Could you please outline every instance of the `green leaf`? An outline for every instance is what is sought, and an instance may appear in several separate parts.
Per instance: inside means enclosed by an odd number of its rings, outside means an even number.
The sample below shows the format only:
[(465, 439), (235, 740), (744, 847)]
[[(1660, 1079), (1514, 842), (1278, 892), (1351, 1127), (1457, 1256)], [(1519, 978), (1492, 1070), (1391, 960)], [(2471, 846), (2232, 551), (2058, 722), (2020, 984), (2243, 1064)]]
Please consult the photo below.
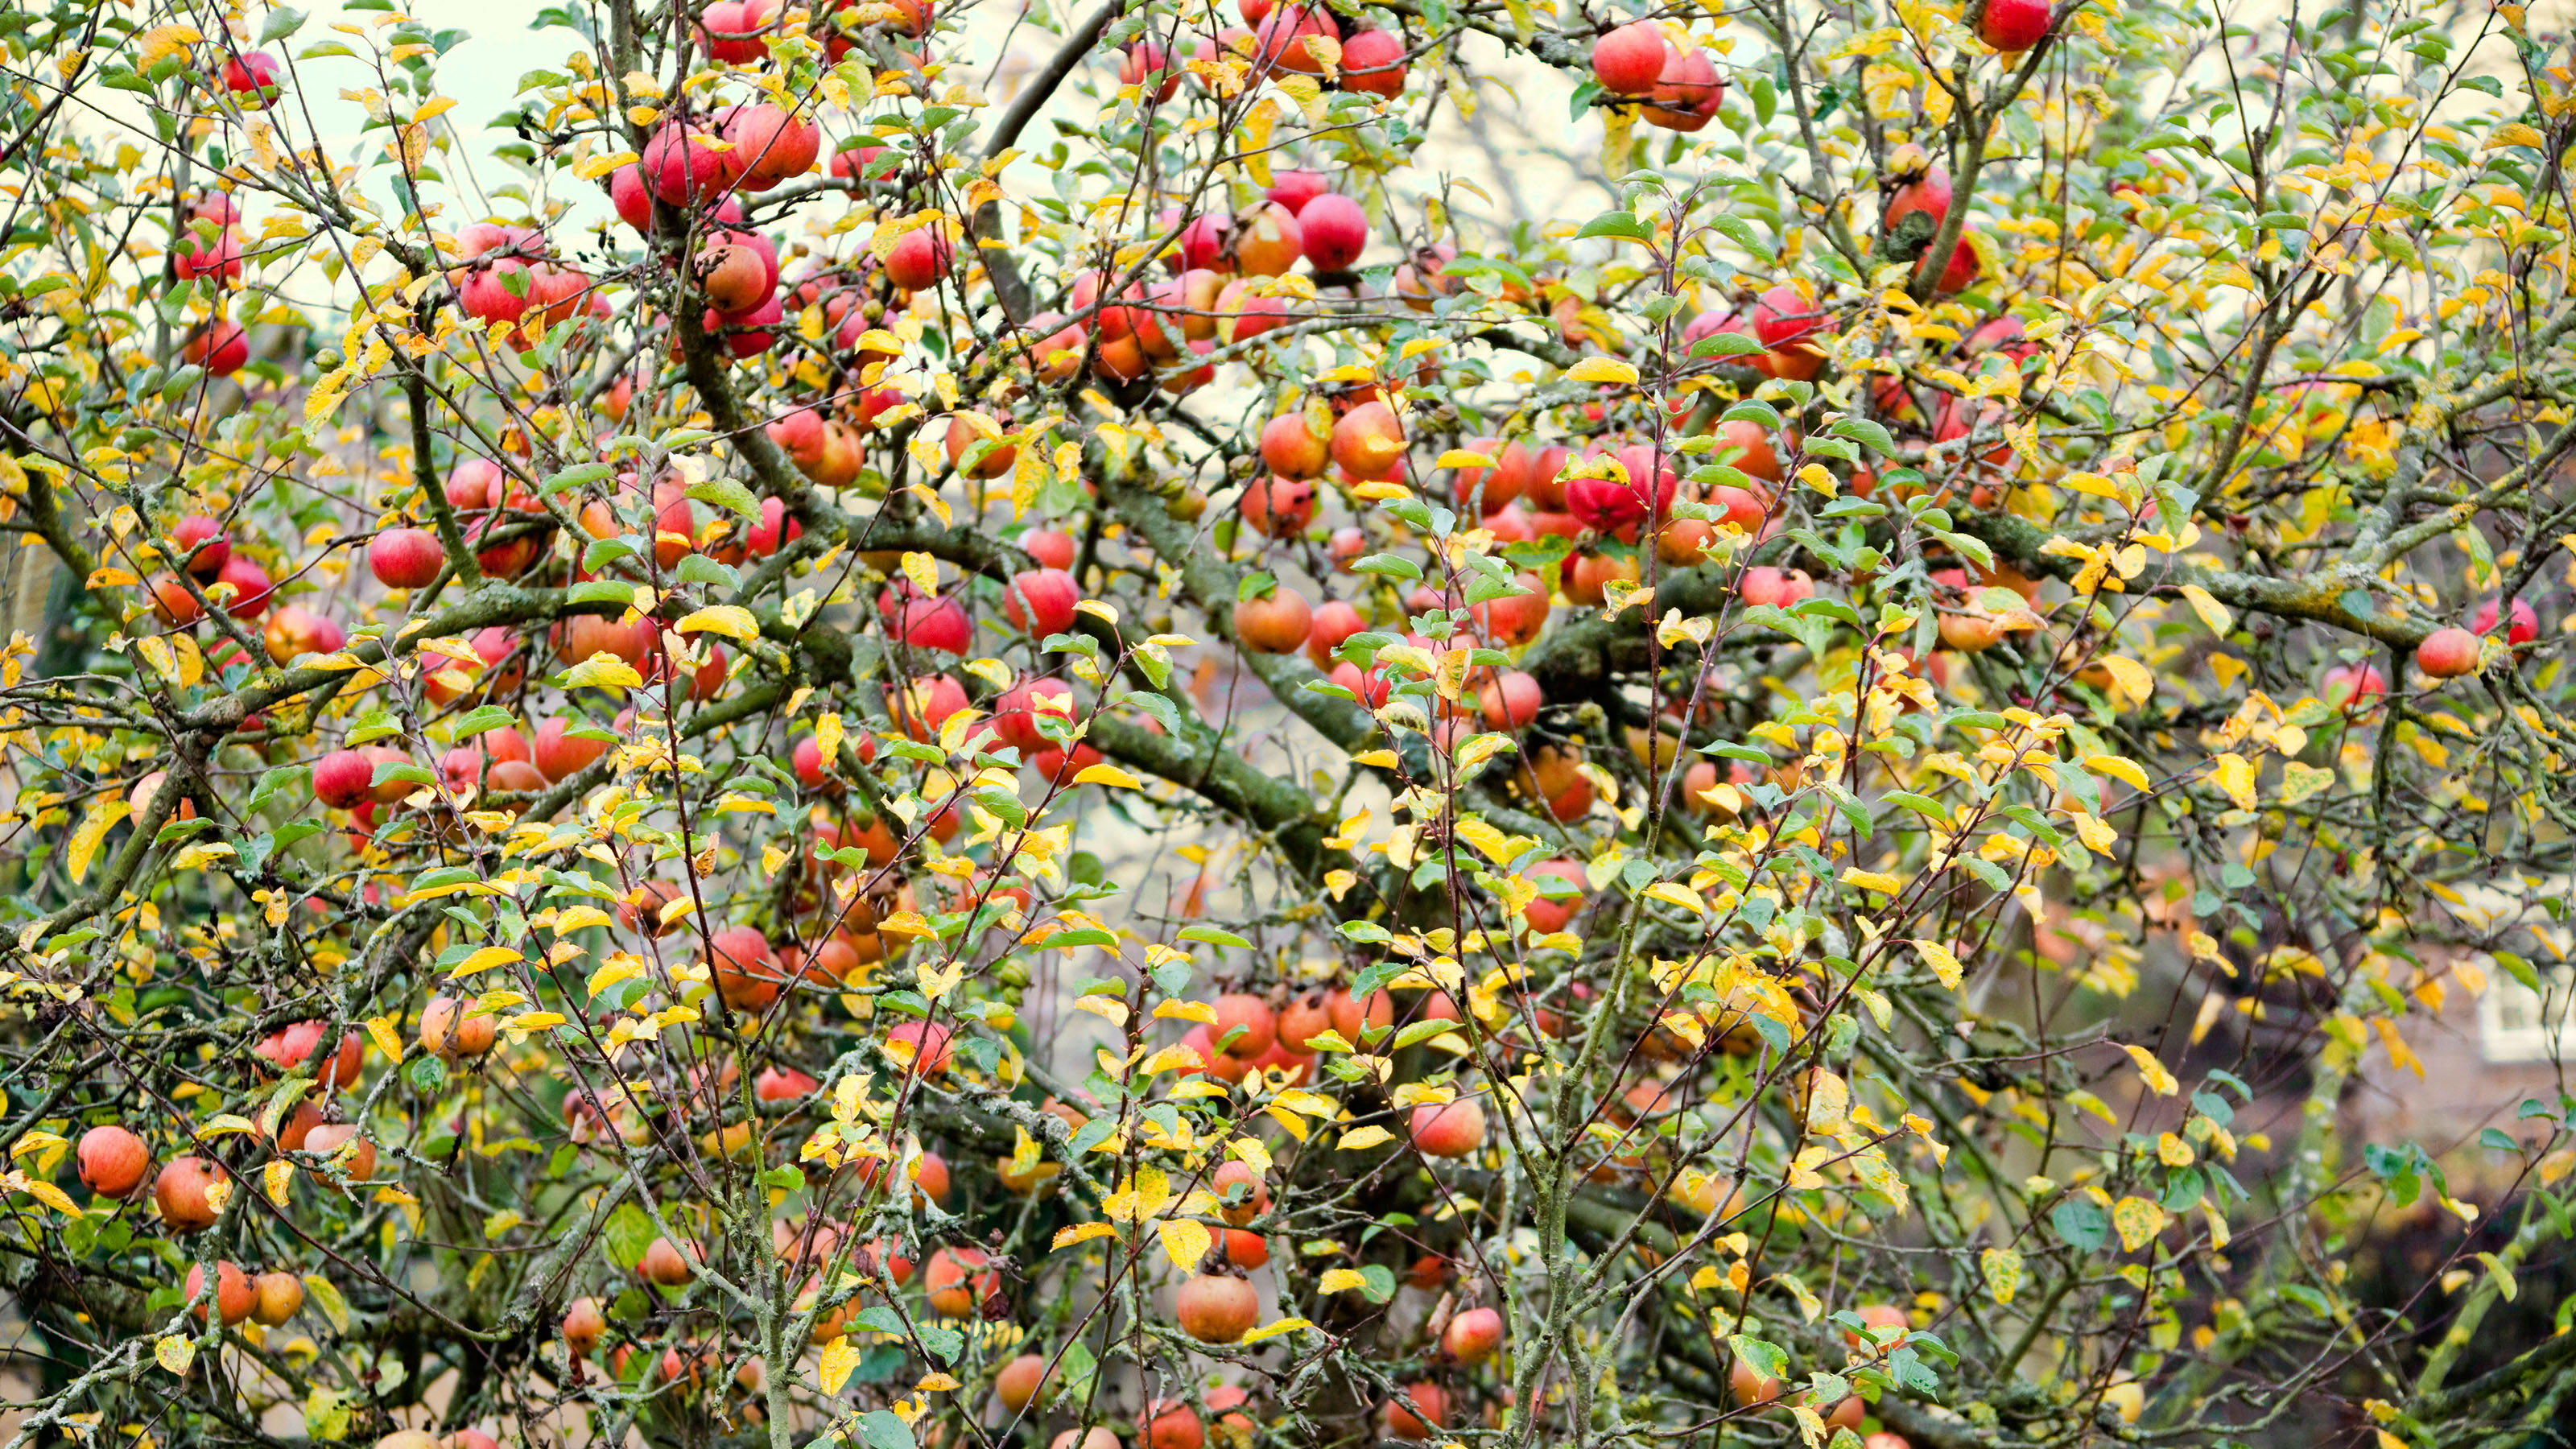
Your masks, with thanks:
[(1577, 233), (1577, 239), (1612, 237), (1643, 242), (1651, 241), (1653, 233), (1631, 213), (1626, 211), (1613, 211), (1600, 214), (1584, 224)]
[(716, 478), (689, 487), (685, 494), (689, 498), (710, 503), (746, 517), (757, 516), (760, 503), (744, 484), (729, 478)]
[(575, 584), (566, 590), (567, 603), (602, 603), (630, 605), (634, 597), (635, 585), (618, 580), (594, 579)]
[(500, 707), (486, 704), (478, 707), (459, 719), (452, 727), (453, 737), (461, 740), (475, 737), (496, 729), (515, 726), (518, 720), (511, 712)]
[(1446, 1019), (1427, 1019), (1408, 1024), (1399, 1031), (1394, 1040), (1391, 1050), (1400, 1050), (1438, 1036), (1457, 1031), (1459, 1023)]
[(1880, 454), (1893, 454), (1896, 444), (1888, 430), (1877, 422), (1867, 419), (1846, 417), (1835, 422), (1826, 429), (1832, 435), (1861, 442)]
[(307, 18), (304, 12), (280, 6), (271, 8), (264, 20), (258, 35), (258, 43), (264, 45), (281, 41), (299, 30)]
[(1784, 1350), (1777, 1345), (1741, 1334), (1730, 1336), (1729, 1344), (1736, 1354), (1764, 1378), (1785, 1383), (1789, 1373), (1789, 1360)]
[(1203, 924), (1196, 924), (1179, 931), (1180, 939), (1227, 947), (1249, 948), (1251, 943), (1248, 939), (1216, 927)]
[(622, 1271), (633, 1272), (659, 1234), (647, 1214), (636, 1203), (621, 1203), (602, 1228), (603, 1242), (611, 1262)]
[(871, 1410), (861, 1417), (858, 1425), (862, 1442), (870, 1449), (916, 1449), (911, 1429), (903, 1419), (888, 1410)]
[(616, 476), (618, 469), (612, 464), (601, 462), (590, 462), (571, 466), (549, 475), (539, 483), (541, 495), (550, 496), (574, 488), (608, 480)]
[(1740, 332), (1720, 331), (1703, 338), (1691, 346), (1690, 355), (1694, 357), (1735, 356), (1754, 356), (1766, 354), (1767, 350), (1755, 339)]

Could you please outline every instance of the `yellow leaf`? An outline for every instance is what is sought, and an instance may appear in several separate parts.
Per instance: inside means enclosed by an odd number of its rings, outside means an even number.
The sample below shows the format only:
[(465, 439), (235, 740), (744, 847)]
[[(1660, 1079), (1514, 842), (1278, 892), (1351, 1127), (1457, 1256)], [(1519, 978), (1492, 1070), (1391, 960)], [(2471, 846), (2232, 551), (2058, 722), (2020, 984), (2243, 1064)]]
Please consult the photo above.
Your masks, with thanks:
[(2140, 1197), (2123, 1197), (2112, 1209), (2112, 1219), (2126, 1251), (2135, 1251), (2154, 1239), (2166, 1224), (2167, 1216), (2163, 1208), (2154, 1202)]
[(1309, 1320), (1291, 1317), (1260, 1326), (1246, 1333), (1237, 1343), (1247, 1345), (1299, 1330), (1311, 1328)]
[(878, 927), (879, 932), (908, 936), (928, 938), (937, 936), (937, 928), (918, 912), (913, 910), (901, 910), (881, 921)]
[(76, 884), (83, 880), (106, 832), (131, 812), (124, 794), (111, 793), (100, 796), (93, 800), (81, 824), (74, 833), (68, 845), (66, 867), (70, 879)]
[(2124, 1045), (2124, 1050), (2128, 1053), (2148, 1086), (2158, 1095), (2174, 1095), (2180, 1085), (2174, 1076), (2155, 1055), (2144, 1048), (2134, 1045)]
[(26, 1192), (47, 1206), (68, 1217), (78, 1218), (82, 1211), (63, 1190), (51, 1182), (40, 1178), (27, 1180), (25, 1187)]
[(1325, 1295), (1364, 1288), (1368, 1280), (1358, 1271), (1345, 1268), (1328, 1269), (1319, 1279), (1317, 1291)]
[(1158, 1234), (1168, 1260), (1174, 1268), (1183, 1271), (1194, 1271), (1206, 1257), (1215, 1240), (1207, 1227), (1190, 1219), (1167, 1219), (1158, 1224)]
[(2120, 780), (2143, 792), (2151, 789), (2149, 778), (2140, 766), (2124, 757), (2105, 754), (2088, 756), (2083, 762), (2084, 768), (2093, 773), (2107, 775)]
[(834, 1338), (824, 1346), (820, 1354), (819, 1371), (821, 1387), (826, 1395), (837, 1395), (863, 1357), (861, 1350), (850, 1343), (846, 1334)]
[(1901, 893), (1904, 883), (1899, 877), (1883, 873), (1866, 872), (1855, 869), (1846, 870), (1842, 878), (1844, 883), (1863, 889), (1891, 896)]
[(2123, 656), (2109, 655), (2099, 659), (2098, 663), (2112, 675), (2115, 692), (2131, 700), (2142, 702), (2152, 695), (2154, 687), (2153, 674), (2142, 665)]
[(1353, 1129), (1344, 1133), (1340, 1139), (1338, 1147), (1342, 1150), (1362, 1150), (1382, 1145), (1393, 1140), (1393, 1135), (1383, 1127), (1371, 1125)]
[(403, 1059), (402, 1038), (396, 1030), (392, 1018), (384, 1015), (366, 1020), (364, 1026), (371, 1041), (393, 1064), (399, 1065)]
[(2023, 1265), (2020, 1253), (2010, 1248), (1987, 1248), (1980, 1253), (1981, 1268), (1989, 1291), (1997, 1304), (2009, 1305), (2017, 1292), (2023, 1277)]
[(2218, 755), (2213, 762), (2213, 780), (2240, 808), (2250, 810), (2256, 805), (2255, 770), (2251, 763), (2233, 751)]
[(477, 949), (450, 971), (450, 980), (458, 980), (495, 967), (524, 960), (522, 953), (510, 947), (496, 945)]
[(713, 605), (696, 610), (682, 618), (674, 628), (682, 635), (711, 632), (746, 641), (760, 637), (757, 621), (748, 609), (735, 605)]
[(101, 588), (132, 585), (140, 582), (137, 576), (123, 568), (107, 565), (96, 568), (88, 578), (85, 586), (93, 591)]
[(1495, 466), (1495, 459), (1483, 453), (1453, 448), (1443, 452), (1434, 463), (1435, 468), (1449, 469), (1474, 467), (1479, 469)]
[(1639, 374), (1635, 366), (1622, 360), (1605, 356), (1592, 356), (1582, 360), (1563, 374), (1566, 380), (1584, 383), (1630, 385), (1638, 382)]
[(2185, 584), (2179, 590), (2204, 624), (2215, 634), (2223, 637), (2232, 630), (2233, 620), (2231, 612), (2205, 589), (2197, 585)]
[(1070, 1226), (1059, 1230), (1052, 1239), (1051, 1250), (1058, 1250), (1084, 1242), (1115, 1235), (1115, 1228), (1108, 1223), (1095, 1221)]
[(1114, 765), (1105, 762), (1084, 767), (1075, 778), (1075, 785), (1090, 785), (1095, 784), (1118, 788), (1140, 788), (1141, 782), (1137, 777)]
[(646, 967), (641, 958), (626, 952), (618, 952), (590, 975), (586, 984), (586, 995), (595, 997), (608, 987), (646, 974)]
[(1695, 915), (1705, 915), (1707, 908), (1697, 895), (1678, 882), (1659, 881), (1648, 887), (1642, 894), (1649, 898), (1663, 901), (1686, 910)]
[(1915, 938), (1911, 943), (1935, 973), (1945, 987), (1954, 990), (1958, 989), (1963, 975), (1961, 964), (1947, 947), (1927, 939)]
[(634, 689), (642, 686), (642, 676), (632, 667), (613, 655), (602, 652), (594, 655), (569, 669), (565, 677), (565, 688), (594, 687), (616, 689)]
[(172, 1334), (159, 1338), (155, 1343), (154, 1356), (159, 1366), (176, 1376), (185, 1377), (192, 1363), (195, 1351), (193, 1340)]

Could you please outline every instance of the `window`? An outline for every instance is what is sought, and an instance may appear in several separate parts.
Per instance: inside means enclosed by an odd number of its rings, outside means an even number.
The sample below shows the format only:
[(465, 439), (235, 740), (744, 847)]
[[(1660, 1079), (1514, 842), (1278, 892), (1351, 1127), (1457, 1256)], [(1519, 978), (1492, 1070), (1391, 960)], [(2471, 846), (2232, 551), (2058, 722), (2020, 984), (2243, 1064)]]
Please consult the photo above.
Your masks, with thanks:
[(2482, 1055), (2490, 1062), (2529, 1062), (2576, 1057), (2576, 1020), (2571, 1020), (2570, 1001), (2576, 994), (2576, 970), (2564, 966), (2540, 970), (2541, 992), (2536, 992), (2497, 967), (2479, 1005)]

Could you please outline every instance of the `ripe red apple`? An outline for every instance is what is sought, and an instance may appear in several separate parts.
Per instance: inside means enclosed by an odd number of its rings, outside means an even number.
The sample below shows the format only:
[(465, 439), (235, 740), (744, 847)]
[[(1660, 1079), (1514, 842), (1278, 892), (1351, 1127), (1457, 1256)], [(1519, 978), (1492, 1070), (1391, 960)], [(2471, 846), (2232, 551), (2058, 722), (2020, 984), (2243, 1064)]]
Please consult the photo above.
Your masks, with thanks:
[(1274, 474), (1287, 478), (1306, 479), (1320, 475), (1330, 460), (1329, 435), (1318, 435), (1310, 425), (1301, 407), (1274, 417), (1262, 428), (1259, 443), (1262, 458)]
[(1500, 1312), (1488, 1306), (1468, 1309), (1453, 1316), (1442, 1337), (1443, 1347), (1452, 1358), (1462, 1363), (1476, 1363), (1491, 1355), (1500, 1346), (1505, 1325)]
[(1305, 204), (1330, 190), (1330, 181), (1323, 173), (1305, 169), (1290, 169), (1274, 172), (1272, 184), (1264, 190), (1266, 199), (1285, 207), (1292, 217), (1301, 211)]
[(251, 51), (227, 60), (222, 71), (222, 78), (227, 89), (245, 110), (264, 110), (275, 104), (282, 94), (282, 68), (277, 58), (265, 51)]
[(2326, 670), (2320, 680), (2320, 699), (2336, 709), (2365, 708), (2387, 693), (2385, 677), (2374, 666), (2363, 664), (2355, 666), (2337, 665)]
[(264, 628), (263, 636), (267, 652), (273, 661), (282, 666), (303, 655), (331, 655), (346, 644), (346, 632), (335, 622), (298, 606), (289, 605), (276, 611)]
[(1043, 567), (1071, 571), (1077, 559), (1078, 545), (1071, 535), (1052, 529), (1034, 529), (1020, 537), (1020, 547)]
[(1015, 573), (1005, 595), (1005, 611), (1012, 624), (1040, 640), (1073, 630), (1081, 591), (1069, 573), (1056, 569), (1046, 568)]
[(1311, 199), (1297, 214), (1295, 224), (1299, 230), (1302, 250), (1318, 274), (1348, 273), (1366, 249), (1370, 232), (1366, 216), (1359, 203), (1342, 194), (1329, 192)]
[[(1348, 411), (1335, 423), (1328, 448), (1333, 461), (1357, 480), (1374, 481), (1393, 478), (1403, 463), (1408, 448), (1402, 423), (1389, 405), (1382, 401), (1369, 401)], [(1310, 213), (1332, 198), (1318, 198), (1308, 209)]]
[(1283, 275), (1304, 255), (1301, 225), (1297, 214), (1278, 202), (1270, 202), (1252, 208), (1237, 227), (1233, 257), (1238, 271), (1248, 278)]
[(1590, 58), (1594, 75), (1605, 91), (1619, 96), (1640, 96), (1650, 92), (1664, 71), (1671, 49), (1659, 25), (1641, 21), (1624, 25), (1596, 39)]
[(1527, 727), (1535, 718), (1544, 701), (1543, 691), (1535, 678), (1521, 671), (1505, 671), (1485, 687), (1479, 698), (1480, 713), (1487, 726), (1496, 730), (1515, 730)]
[(1642, 116), (1656, 126), (1684, 133), (1702, 130), (1723, 102), (1724, 87), (1712, 61), (1705, 52), (1693, 45), (1671, 53), (1648, 96), (1652, 103), (1642, 109)]
[(1339, 600), (1329, 600), (1313, 611), (1306, 648), (1307, 656), (1320, 669), (1331, 669), (1334, 663), (1334, 652), (1353, 635), (1366, 630), (1368, 624), (1352, 604)]
[(1019, 750), (1025, 756), (1050, 746), (1037, 727), (1037, 716), (1043, 712), (1068, 721), (1072, 720), (1074, 696), (1070, 684), (1058, 679), (1032, 678), (1016, 684), (997, 699), (991, 724), (1000, 743)]
[(531, 744), (530, 762), (549, 784), (560, 783), (583, 770), (605, 753), (608, 742), (568, 735), (569, 730), (586, 726), (586, 721), (559, 716), (547, 720), (540, 725)]
[(905, 291), (921, 291), (935, 286), (948, 274), (954, 251), (945, 234), (934, 225), (920, 228), (906, 234), (898, 240), (885, 259), (884, 272), (889, 281)]
[(1384, 1407), (1381, 1420), (1389, 1436), (1410, 1441), (1429, 1439), (1445, 1424), (1450, 1415), (1448, 1395), (1439, 1385), (1423, 1382), (1406, 1385)]
[(1483, 1144), (1486, 1133), (1485, 1113), (1477, 1102), (1470, 1098), (1446, 1103), (1422, 1103), (1413, 1108), (1409, 1128), (1414, 1145), (1426, 1156), (1448, 1158), (1465, 1156)]
[(962, 1247), (944, 1248), (933, 1253), (924, 1268), (923, 1277), (927, 1301), (934, 1312), (946, 1317), (964, 1317), (977, 1311), (982, 1303), (1000, 1292), (999, 1274), (985, 1266), (992, 1260), (981, 1249)]
[(1176, 94), (1183, 71), (1162, 45), (1151, 39), (1141, 39), (1125, 48), (1118, 75), (1120, 85), (1146, 87), (1151, 82), (1150, 89), (1155, 103), (1168, 102)]
[(81, 1181), (96, 1193), (112, 1198), (127, 1198), (141, 1185), (150, 1167), (150, 1151), (140, 1138), (121, 1126), (107, 1124), (93, 1127), (83, 1134), (77, 1147), (77, 1168)]
[(249, 355), (246, 332), (240, 325), (228, 319), (219, 317), (191, 332), (182, 349), (182, 360), (201, 366), (212, 376), (231, 376), (247, 364)]
[(1308, 480), (1257, 475), (1243, 492), (1240, 507), (1244, 524), (1263, 536), (1275, 538), (1290, 537), (1303, 533), (1314, 517), (1317, 501), (1314, 485)]
[[(234, 1262), (218, 1261), (216, 1290), (212, 1296), (218, 1319), (226, 1327), (232, 1326), (249, 1317), (256, 1304), (256, 1292), (250, 1280)], [(183, 1287), (184, 1301), (196, 1306), (194, 1310), (201, 1323), (205, 1317), (205, 1308), (199, 1301), (205, 1287), (203, 1263), (191, 1263)]]
[(1219, 1345), (1236, 1343), (1259, 1321), (1259, 1293), (1249, 1281), (1239, 1277), (1203, 1274), (1192, 1277), (1177, 1291), (1173, 1304), (1179, 1328), (1200, 1342)]
[(722, 138), (706, 126), (678, 120), (664, 120), (646, 141), (640, 160), (643, 175), (661, 201), (673, 206), (690, 206), (731, 189), (741, 174), (734, 152), (718, 150), (714, 144)]
[(388, 588), (415, 589), (426, 587), (435, 580), (446, 561), (437, 537), (422, 528), (406, 527), (385, 529), (368, 545), (368, 564), (375, 577)]
[[(723, 136), (735, 146), (735, 153), (743, 166), (742, 186), (754, 191), (766, 191), (782, 181), (807, 174), (819, 158), (822, 136), (818, 126), (781, 108), (765, 102), (737, 107), (724, 125)], [(765, 4), (767, 0), (752, 0), (756, 4)]]
[(2446, 627), (2433, 633), (2418, 645), (2415, 656), (2418, 665), (2428, 675), (2437, 679), (2455, 678), (2475, 673), (2479, 668), (2483, 642), (2479, 635), (2456, 627)]
[(1401, 37), (1384, 29), (1368, 28), (1350, 35), (1342, 44), (1340, 85), (1344, 90), (1392, 98), (1403, 94), (1407, 79), (1406, 48)]
[[(2539, 620), (2535, 608), (2527, 599), (2515, 598), (2512, 603), (2510, 618), (2505, 640), (2509, 646), (2518, 646), (2535, 641), (2539, 631)], [(2494, 632), (2498, 615), (2498, 601), (2490, 599), (2482, 603), (2476, 615), (2473, 630), (2481, 636)]]
[(1948, 172), (1941, 166), (1918, 161), (1918, 168), (1887, 194), (1882, 213), (1882, 227), (1893, 229), (1902, 218), (1919, 211), (1928, 214), (1936, 230), (1945, 218), (1952, 199), (1952, 185)]
[(1274, 8), (1259, 24), (1256, 33), (1258, 56), (1279, 70), (1320, 76), (1325, 68), (1325, 62), (1308, 43), (1309, 39), (1338, 40), (1338, 29), (1325, 8), (1291, 2)]
[(218, 1216), (208, 1194), (218, 1179), (218, 1168), (202, 1156), (184, 1155), (167, 1163), (155, 1181), (154, 1200), (161, 1219), (175, 1232), (196, 1232), (213, 1225)]
[(1997, 51), (2009, 54), (2027, 50), (2049, 34), (2051, 27), (2051, 10), (2047, 0), (1986, 0), (1978, 24), (1979, 37)]
[(1264, 654), (1286, 654), (1305, 646), (1313, 617), (1307, 600), (1297, 590), (1281, 585), (1260, 597), (1238, 601), (1232, 615), (1236, 636), (1245, 648)]

